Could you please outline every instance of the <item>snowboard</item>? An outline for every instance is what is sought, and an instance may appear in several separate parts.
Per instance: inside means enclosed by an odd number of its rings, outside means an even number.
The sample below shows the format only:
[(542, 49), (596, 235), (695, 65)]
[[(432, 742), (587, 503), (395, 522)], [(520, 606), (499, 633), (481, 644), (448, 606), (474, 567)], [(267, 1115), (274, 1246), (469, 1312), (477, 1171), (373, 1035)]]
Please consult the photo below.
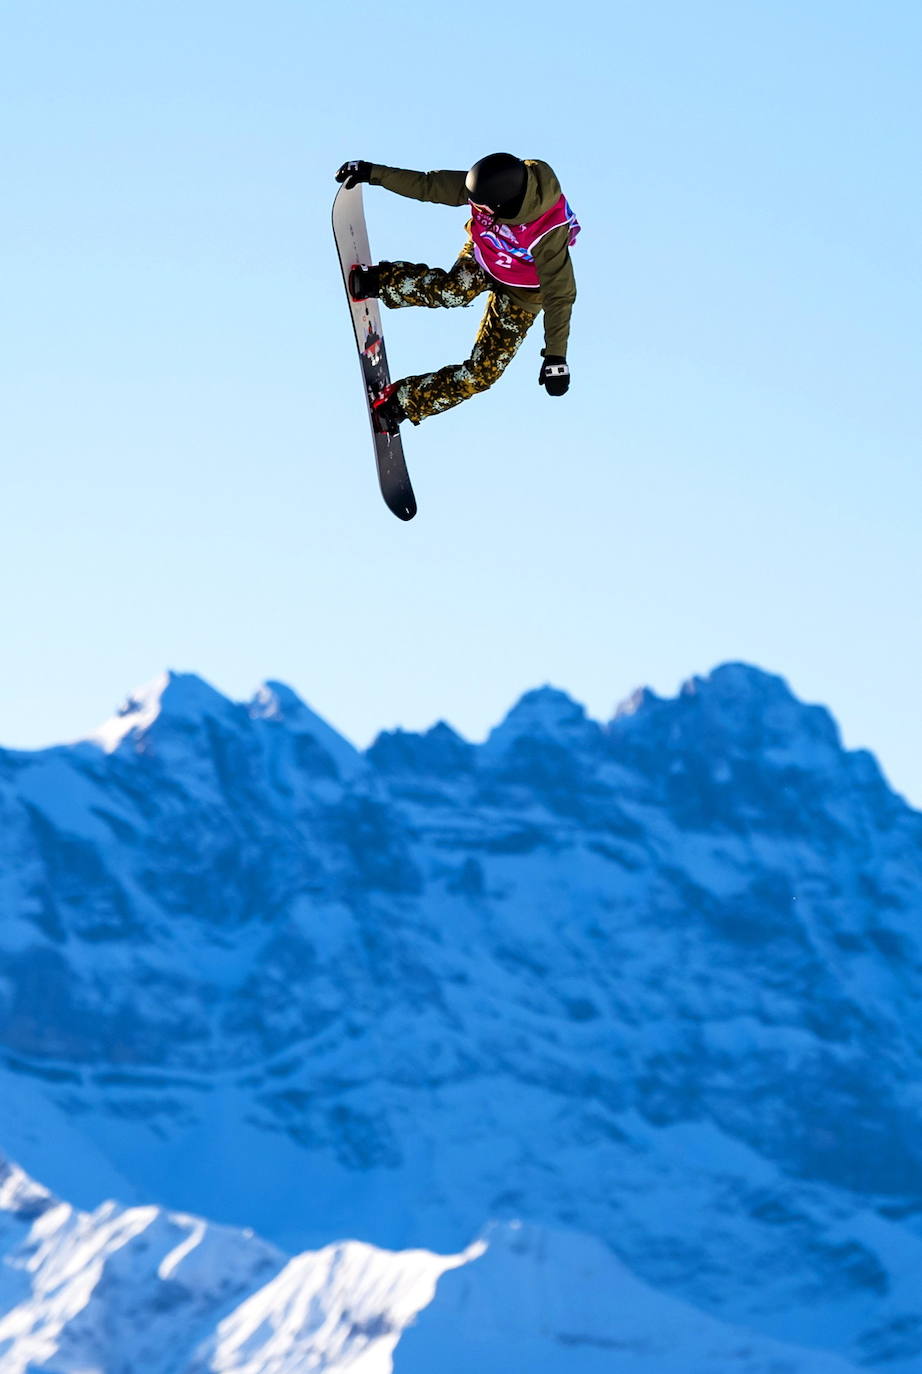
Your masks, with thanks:
[(384, 433), (376, 429), (371, 402), (390, 381), (378, 300), (353, 301), (348, 290), (348, 274), (354, 264), (372, 264), (364, 213), (361, 183), (351, 189), (340, 187), (333, 205), (333, 228), (353, 324), (369, 418), (371, 423), (379, 484), (385, 503), (398, 518), (407, 521), (414, 517), (417, 507), (404, 456), (400, 434)]

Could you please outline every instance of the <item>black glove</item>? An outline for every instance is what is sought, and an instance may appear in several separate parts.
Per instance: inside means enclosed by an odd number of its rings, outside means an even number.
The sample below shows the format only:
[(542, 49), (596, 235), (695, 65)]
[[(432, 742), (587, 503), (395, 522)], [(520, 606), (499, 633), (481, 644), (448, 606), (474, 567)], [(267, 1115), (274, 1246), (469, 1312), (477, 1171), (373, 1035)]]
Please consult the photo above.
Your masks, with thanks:
[(339, 183), (344, 184), (346, 189), (351, 189), (358, 183), (366, 183), (370, 181), (372, 166), (371, 162), (354, 160), (345, 162), (336, 173), (335, 180)]
[(563, 396), (570, 386), (570, 372), (564, 357), (556, 356), (547, 356), (543, 360), (539, 376), (539, 384), (543, 385), (550, 396)]

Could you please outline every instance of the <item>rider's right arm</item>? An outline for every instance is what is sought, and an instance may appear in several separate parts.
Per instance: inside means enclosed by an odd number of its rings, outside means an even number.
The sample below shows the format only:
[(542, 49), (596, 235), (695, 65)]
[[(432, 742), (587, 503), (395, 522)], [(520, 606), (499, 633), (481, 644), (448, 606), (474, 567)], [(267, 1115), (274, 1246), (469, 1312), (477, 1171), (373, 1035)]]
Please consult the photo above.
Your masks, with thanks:
[(465, 171), (438, 171), (422, 172), (398, 169), (373, 163), (370, 180), (372, 185), (379, 185), (399, 195), (425, 202), (454, 206), (464, 206), (468, 200)]

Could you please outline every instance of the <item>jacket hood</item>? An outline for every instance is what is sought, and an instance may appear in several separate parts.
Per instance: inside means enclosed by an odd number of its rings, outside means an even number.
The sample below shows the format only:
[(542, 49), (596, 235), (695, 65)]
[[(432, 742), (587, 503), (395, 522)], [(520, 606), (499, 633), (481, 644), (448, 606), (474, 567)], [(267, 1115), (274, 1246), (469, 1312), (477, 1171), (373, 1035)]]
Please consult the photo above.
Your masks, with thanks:
[(497, 217), (497, 223), (518, 224), (531, 223), (549, 210), (559, 199), (562, 193), (559, 182), (552, 168), (543, 161), (525, 159), (527, 178), (524, 196), (521, 207), (513, 219)]

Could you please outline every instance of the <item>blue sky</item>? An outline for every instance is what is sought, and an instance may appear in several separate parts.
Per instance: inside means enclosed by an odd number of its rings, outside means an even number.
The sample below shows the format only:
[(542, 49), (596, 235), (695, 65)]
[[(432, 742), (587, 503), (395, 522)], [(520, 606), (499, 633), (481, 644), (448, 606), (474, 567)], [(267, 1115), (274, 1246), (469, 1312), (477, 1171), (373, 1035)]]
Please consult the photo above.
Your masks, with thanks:
[[(0, 374), (4, 509), (0, 741), (26, 747), (85, 734), (134, 686), (168, 667), (199, 672), (231, 696), (248, 696), (265, 676), (283, 679), (357, 743), (394, 724), (420, 729), (441, 716), (478, 738), (527, 687), (554, 681), (603, 717), (640, 682), (670, 694), (684, 677), (735, 658), (785, 674), (799, 694), (832, 707), (850, 744), (874, 748), (895, 784), (922, 806), (920, 598), (920, 93), (922, 9), (914, 3), (657, 3), (478, 9), (397, 3), (353, 33), (341, 11), (292, 0), (56, 4), (0, 3), (0, 257), (4, 264)], [(404, 527), (380, 503), (329, 221), (334, 169), (348, 156), (413, 167), (462, 167), (499, 148), (552, 162), (581, 220), (569, 396), (553, 401), (537, 388), (538, 332), (495, 390), (409, 433), (405, 442), (421, 513)], [(463, 239), (463, 213), (370, 191), (365, 201), (377, 255), (450, 264)], [(461, 360), (476, 329), (476, 310), (388, 314), (388, 351), (396, 374)]]

